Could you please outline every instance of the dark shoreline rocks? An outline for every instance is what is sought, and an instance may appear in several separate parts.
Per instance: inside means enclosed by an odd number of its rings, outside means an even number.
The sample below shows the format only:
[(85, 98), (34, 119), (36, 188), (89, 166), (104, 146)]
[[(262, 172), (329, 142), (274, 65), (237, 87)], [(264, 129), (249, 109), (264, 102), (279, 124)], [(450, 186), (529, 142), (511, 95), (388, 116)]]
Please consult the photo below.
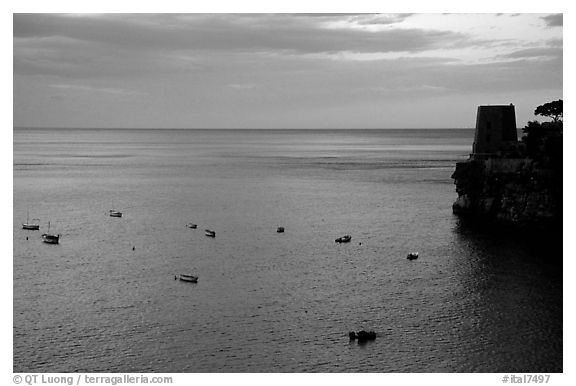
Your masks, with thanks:
[(548, 227), (562, 222), (562, 171), (528, 158), (517, 158), (491, 157), (484, 159), (476, 159), (472, 157), (466, 161), (457, 163), (456, 169), (452, 175), (459, 196), (453, 206), (453, 214), (482, 221), (493, 221), (502, 224), (531, 228), (538, 227)]

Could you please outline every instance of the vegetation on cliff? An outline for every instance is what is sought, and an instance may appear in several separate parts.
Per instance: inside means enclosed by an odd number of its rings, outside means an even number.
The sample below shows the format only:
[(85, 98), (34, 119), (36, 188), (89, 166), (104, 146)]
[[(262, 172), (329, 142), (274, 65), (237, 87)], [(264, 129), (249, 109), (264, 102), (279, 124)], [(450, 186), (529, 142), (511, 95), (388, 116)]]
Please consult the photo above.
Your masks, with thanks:
[(534, 115), (538, 115), (551, 118), (553, 119), (553, 122), (562, 122), (563, 116), (563, 100), (559, 100), (555, 101), (546, 103), (537, 107), (534, 112)]
[(533, 114), (551, 118), (553, 122), (545, 122), (531, 121), (522, 129), (524, 133), (522, 140), (526, 147), (526, 156), (555, 169), (562, 168), (563, 146), (562, 147), (563, 127), (563, 100), (551, 102), (537, 107)]

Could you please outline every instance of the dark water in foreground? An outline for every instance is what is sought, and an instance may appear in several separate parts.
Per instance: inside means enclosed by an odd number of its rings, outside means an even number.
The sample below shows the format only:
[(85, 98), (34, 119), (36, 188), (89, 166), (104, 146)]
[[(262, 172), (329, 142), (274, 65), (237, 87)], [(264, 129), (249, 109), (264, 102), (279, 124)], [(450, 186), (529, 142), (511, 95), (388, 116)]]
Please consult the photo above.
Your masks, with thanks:
[[(456, 161), (466, 158), (471, 149), (472, 130), (289, 131), (15, 130), (14, 135), (14, 372), (557, 372), (562, 371), (562, 264), (557, 242), (539, 249), (519, 235), (483, 231), (459, 222), (450, 211), (456, 195), (450, 176)], [(348, 330), (376, 330), (379, 338), (364, 345), (348, 342)], [(61, 245), (51, 246), (39, 241), (50, 220), (52, 231), (62, 234)], [(21, 230), (27, 211), (42, 224), (40, 232)], [(198, 285), (173, 280), (176, 273), (198, 273)], [(351, 233), (352, 243), (338, 245), (333, 239)], [(404, 257), (410, 250), (420, 251), (420, 259), (410, 262)], [(108, 217), (109, 208), (124, 211), (123, 219)], [(204, 236), (205, 227), (217, 231), (215, 240)], [(199, 224), (195, 231), (184, 226), (190, 221)], [(276, 234), (276, 226), (285, 226), (286, 233)]]

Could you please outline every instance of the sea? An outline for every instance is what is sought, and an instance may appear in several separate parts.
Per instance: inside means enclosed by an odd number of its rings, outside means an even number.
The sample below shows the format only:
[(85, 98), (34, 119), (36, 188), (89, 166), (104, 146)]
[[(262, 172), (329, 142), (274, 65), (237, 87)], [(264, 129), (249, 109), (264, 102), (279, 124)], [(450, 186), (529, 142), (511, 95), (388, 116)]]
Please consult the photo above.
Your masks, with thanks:
[[(210, 130), (14, 128), (13, 133), (13, 372), (305, 373), (309, 372), (438, 373), (563, 372), (562, 246), (560, 242), (464, 221), (451, 212), (457, 195), (451, 175), (457, 162), (467, 159), (472, 148), (473, 129), (326, 130)], [(375, 331), (377, 339), (365, 343), (349, 339), (349, 331)], [(41, 233), (61, 234), (59, 245), (43, 244)], [(181, 274), (198, 275), (197, 284), (175, 280)], [(22, 230), (25, 221), (40, 223), (40, 231)], [(336, 237), (352, 235), (350, 243), (335, 243)], [(205, 237), (204, 229), (216, 231), (216, 238)], [(110, 209), (123, 212), (121, 218), (109, 216)], [(418, 260), (407, 260), (409, 252), (419, 252)]]

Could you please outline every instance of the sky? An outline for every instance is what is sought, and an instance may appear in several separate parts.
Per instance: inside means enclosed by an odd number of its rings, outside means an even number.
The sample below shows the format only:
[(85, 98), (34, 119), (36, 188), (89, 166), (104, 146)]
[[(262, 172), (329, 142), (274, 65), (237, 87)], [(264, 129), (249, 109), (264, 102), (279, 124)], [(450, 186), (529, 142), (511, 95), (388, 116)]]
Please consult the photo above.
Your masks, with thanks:
[(563, 14), (508, 13), (500, 14), (469, 13), (353, 14), (46, 14), (15, 13), (13, 17), (13, 126), (18, 127), (188, 128), (451, 128), (474, 127), (477, 105), (513, 103), (516, 107), (517, 127), (523, 127), (528, 120), (541, 119), (532, 114), (537, 105), (563, 98)]

